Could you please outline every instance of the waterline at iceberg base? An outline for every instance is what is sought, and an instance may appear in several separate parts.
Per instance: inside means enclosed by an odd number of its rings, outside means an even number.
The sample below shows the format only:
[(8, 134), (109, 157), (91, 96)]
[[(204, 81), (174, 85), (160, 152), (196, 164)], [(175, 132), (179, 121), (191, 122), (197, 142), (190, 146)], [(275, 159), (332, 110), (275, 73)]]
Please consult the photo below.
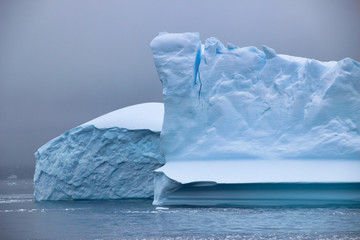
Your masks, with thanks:
[(219, 183), (212, 181), (195, 181), (183, 183), (178, 182), (173, 179), (168, 177), (164, 172), (159, 171), (155, 173), (154, 182), (155, 180), (154, 200), (153, 204), (163, 206), (183, 206), (187, 205), (194, 206), (235, 206), (239, 207), (256, 206), (262, 206), (266, 207), (279, 206), (323, 207), (336, 206), (360, 206), (360, 182), (305, 182), (304, 180), (300, 182), (253, 182), (223, 183), (223, 180)]
[(341, 206), (345, 205), (352, 206), (360, 206), (360, 165), (357, 161), (315, 160), (287, 160), (277, 161), (252, 159), (233, 161), (226, 160), (218, 161), (195, 161), (171, 162), (156, 170), (155, 178), (154, 205), (161, 205), (239, 206)]
[[(360, 207), (360, 183), (257, 183), (219, 184), (212, 182), (199, 182), (184, 184), (178, 184), (177, 187), (169, 191), (168, 186), (174, 186), (173, 180), (166, 177), (163, 173), (155, 174), (155, 193), (154, 205), (169, 206), (193, 206), (244, 207), (272, 207), (276, 206), (307, 207), (320, 207), (349, 206)], [(164, 178), (167, 178), (166, 182)]]
[(163, 126), (160, 137), (166, 163), (162, 168), (158, 169), (155, 178), (154, 205), (253, 205), (257, 206), (266, 205), (360, 205), (360, 64), (352, 59), (345, 59), (338, 62), (322, 62), (315, 60), (278, 54), (272, 49), (264, 46), (262, 51), (254, 47), (240, 48), (230, 43), (226, 48), (217, 38), (208, 38), (203, 45), (197, 33), (188, 33), (178, 34), (162, 33), (150, 43), (153, 52), (154, 60), (163, 89), (165, 112)]

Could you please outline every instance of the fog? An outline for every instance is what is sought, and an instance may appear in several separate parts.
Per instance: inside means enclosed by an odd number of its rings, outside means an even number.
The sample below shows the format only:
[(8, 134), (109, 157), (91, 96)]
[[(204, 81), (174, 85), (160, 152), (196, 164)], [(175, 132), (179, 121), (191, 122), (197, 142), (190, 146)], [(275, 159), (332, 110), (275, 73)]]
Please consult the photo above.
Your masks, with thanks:
[(108, 112), (133, 104), (152, 101), (162, 101), (162, 88), (153, 61), (149, 43), (160, 32), (199, 32), (203, 41), (208, 37), (215, 36), (224, 43), (230, 42), (239, 46), (248, 46), (253, 45), (259, 48), (264, 44), (275, 49), (279, 53), (319, 59), (324, 61), (340, 60), (348, 56), (360, 62), (360, 2), (355, 0), (335, 0), (268, 1), (264, 0), (246, 1), (212, 1), (206, 0), (160, 1), (94, 1), (69, 1), (65, 0), (49, 1), (0, 1), (0, 178), (6, 178), (14, 173), (21, 178), (32, 177), (35, 164), (34, 152), (49, 140), (74, 127)]

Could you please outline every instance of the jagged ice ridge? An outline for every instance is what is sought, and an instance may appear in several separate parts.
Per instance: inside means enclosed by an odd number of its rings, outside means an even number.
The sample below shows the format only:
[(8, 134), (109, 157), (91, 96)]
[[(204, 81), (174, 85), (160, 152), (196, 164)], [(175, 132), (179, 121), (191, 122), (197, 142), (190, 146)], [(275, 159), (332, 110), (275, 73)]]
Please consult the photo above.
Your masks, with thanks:
[(226, 48), (217, 38), (208, 38), (203, 46), (197, 33), (186, 33), (184, 34), (161, 34), (151, 42), (155, 62), (163, 87), (164, 101), (166, 112), (162, 131), (163, 147), (167, 161), (190, 159), (221, 159), (230, 158), (292, 159), (311, 158), (334, 159), (360, 159), (360, 63), (348, 58), (338, 62), (322, 62), (315, 60), (276, 54), (274, 50), (264, 46), (262, 52), (254, 47), (239, 48), (231, 44)]

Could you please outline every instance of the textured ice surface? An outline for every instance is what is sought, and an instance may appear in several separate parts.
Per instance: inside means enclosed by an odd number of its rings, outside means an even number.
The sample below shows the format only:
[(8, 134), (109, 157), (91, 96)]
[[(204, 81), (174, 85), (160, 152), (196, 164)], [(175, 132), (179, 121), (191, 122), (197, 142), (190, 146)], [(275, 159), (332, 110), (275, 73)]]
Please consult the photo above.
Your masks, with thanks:
[[(151, 42), (155, 65), (163, 87), (165, 110), (163, 127), (161, 132), (162, 146), (167, 164), (158, 171), (155, 186), (155, 194), (154, 205), (166, 201), (166, 195), (171, 192), (176, 192), (181, 183), (196, 182), (197, 191), (201, 192), (200, 186), (204, 184), (238, 183), (319, 182), (359, 182), (360, 156), (360, 63), (348, 58), (337, 62), (322, 62), (315, 60), (278, 54), (272, 49), (265, 46), (260, 50), (254, 47), (240, 48), (230, 43), (226, 48), (217, 38), (209, 38), (202, 45), (198, 33), (169, 34), (162, 33)], [(178, 203), (185, 203), (187, 199), (196, 198), (196, 188), (181, 192)], [(218, 194), (210, 195), (205, 190), (204, 195), (218, 199), (222, 197)]]
[(36, 167), (34, 179), (35, 195), (36, 200), (97, 199), (142, 198), (147, 198), (153, 196), (153, 170), (163, 165), (164, 161), (160, 148), (160, 132), (162, 121), (162, 103), (146, 103), (124, 108), (102, 116), (69, 131), (48, 142), (35, 153), (36, 159)]
[(360, 63), (348, 58), (337, 62), (321, 62), (316, 60), (276, 54), (274, 50), (264, 46), (262, 51), (254, 47), (239, 48), (231, 44), (226, 47), (215, 38), (208, 38), (203, 46), (197, 33), (172, 34), (162, 33), (151, 42), (154, 59), (163, 88), (165, 111), (163, 128), (161, 133), (163, 148), (167, 162), (188, 160), (255, 159), (345, 159), (360, 160)]

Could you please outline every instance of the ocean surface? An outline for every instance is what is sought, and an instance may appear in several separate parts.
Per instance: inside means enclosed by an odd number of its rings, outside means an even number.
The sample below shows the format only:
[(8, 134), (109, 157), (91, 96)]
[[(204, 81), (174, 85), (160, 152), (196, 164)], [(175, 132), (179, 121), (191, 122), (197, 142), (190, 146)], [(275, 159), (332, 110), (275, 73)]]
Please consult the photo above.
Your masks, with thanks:
[(191, 207), (157, 208), (152, 205), (150, 200), (83, 201), (35, 202), (33, 196), (33, 187), (32, 180), (13, 180), (0, 180), (0, 239), (8, 240), (15, 239), (178, 239), (293, 239), (360, 239), (360, 207), (277, 207), (221, 208), (213, 207), (209, 208)]

